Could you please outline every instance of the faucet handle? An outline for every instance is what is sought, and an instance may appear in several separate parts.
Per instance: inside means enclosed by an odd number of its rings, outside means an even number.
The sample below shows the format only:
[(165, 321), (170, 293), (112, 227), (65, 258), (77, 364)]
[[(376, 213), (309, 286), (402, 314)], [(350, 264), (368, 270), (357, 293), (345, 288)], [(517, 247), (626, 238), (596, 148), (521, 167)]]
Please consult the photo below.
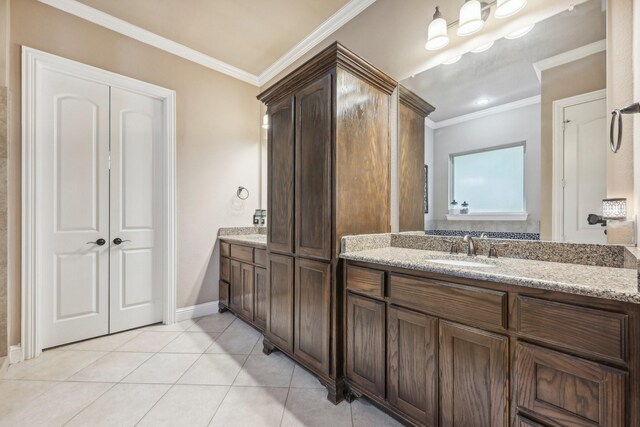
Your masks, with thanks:
[(498, 253), (497, 248), (500, 247), (504, 247), (508, 246), (508, 243), (490, 243), (489, 251), (488, 254), (488, 258), (498, 258)]
[(459, 249), (458, 248), (458, 241), (456, 240), (448, 239), (444, 239), (444, 241), (451, 244), (450, 250), (450, 254), (458, 254)]

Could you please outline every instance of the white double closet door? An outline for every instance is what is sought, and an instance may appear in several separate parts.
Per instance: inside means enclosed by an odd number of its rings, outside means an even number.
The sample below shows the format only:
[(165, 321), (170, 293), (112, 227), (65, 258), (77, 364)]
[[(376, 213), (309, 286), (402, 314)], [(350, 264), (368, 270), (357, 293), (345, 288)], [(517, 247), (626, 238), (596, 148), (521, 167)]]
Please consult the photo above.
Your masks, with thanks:
[(162, 321), (163, 292), (159, 264), (162, 258), (162, 242), (158, 230), (161, 205), (158, 174), (162, 173), (162, 157), (160, 147), (163, 129), (162, 101), (157, 99), (52, 70), (43, 70), (38, 85), (36, 98), (37, 188), (40, 205), (37, 210), (40, 241), (37, 248), (41, 274), (39, 323), (42, 349)]

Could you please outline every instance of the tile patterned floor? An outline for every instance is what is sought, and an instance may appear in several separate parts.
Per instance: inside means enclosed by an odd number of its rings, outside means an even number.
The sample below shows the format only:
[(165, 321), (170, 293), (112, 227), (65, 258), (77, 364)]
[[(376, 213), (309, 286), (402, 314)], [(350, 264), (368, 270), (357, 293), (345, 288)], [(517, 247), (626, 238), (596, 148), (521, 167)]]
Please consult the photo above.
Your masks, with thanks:
[(47, 351), (39, 358), (11, 366), (0, 382), (0, 426), (185, 426), (304, 426), (357, 427), (396, 426), (401, 425), (363, 399), (335, 406), (326, 400), (326, 390), (315, 378), (282, 354), (275, 352), (268, 356), (262, 353), (261, 334), (228, 312), (186, 321), (173, 325), (158, 325), (87, 341)]

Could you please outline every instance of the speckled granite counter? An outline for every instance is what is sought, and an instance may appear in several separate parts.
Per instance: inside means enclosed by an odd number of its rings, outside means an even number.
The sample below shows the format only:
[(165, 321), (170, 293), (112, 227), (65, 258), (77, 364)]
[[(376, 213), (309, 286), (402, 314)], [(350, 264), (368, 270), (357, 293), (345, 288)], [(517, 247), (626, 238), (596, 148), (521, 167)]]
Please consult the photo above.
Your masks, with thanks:
[(249, 244), (256, 247), (266, 248), (266, 235), (262, 234), (247, 234), (245, 235), (231, 235), (219, 236), (219, 239), (223, 240), (230, 243)]
[[(371, 235), (367, 244), (358, 236), (343, 238), (343, 251), (341, 258), (351, 260), (421, 271), (452, 275), (453, 276), (550, 290), (622, 301), (640, 304), (640, 293), (638, 285), (638, 270), (630, 268), (596, 266), (502, 257), (497, 259), (489, 259), (485, 256), (469, 257), (465, 255), (450, 255), (445, 251), (400, 247), (399, 241), (393, 242), (393, 235)], [(461, 266), (436, 263), (432, 260), (457, 260), (477, 263), (488, 266)]]

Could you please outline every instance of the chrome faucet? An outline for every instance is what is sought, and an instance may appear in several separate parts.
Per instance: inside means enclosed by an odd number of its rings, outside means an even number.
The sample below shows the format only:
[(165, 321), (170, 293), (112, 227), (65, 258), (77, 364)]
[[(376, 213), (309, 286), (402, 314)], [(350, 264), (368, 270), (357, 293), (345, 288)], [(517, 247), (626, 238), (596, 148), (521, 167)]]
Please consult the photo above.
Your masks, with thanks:
[(468, 250), (467, 255), (470, 256), (476, 256), (477, 252), (473, 238), (468, 234), (463, 237), (463, 242), (467, 243), (468, 245)]

